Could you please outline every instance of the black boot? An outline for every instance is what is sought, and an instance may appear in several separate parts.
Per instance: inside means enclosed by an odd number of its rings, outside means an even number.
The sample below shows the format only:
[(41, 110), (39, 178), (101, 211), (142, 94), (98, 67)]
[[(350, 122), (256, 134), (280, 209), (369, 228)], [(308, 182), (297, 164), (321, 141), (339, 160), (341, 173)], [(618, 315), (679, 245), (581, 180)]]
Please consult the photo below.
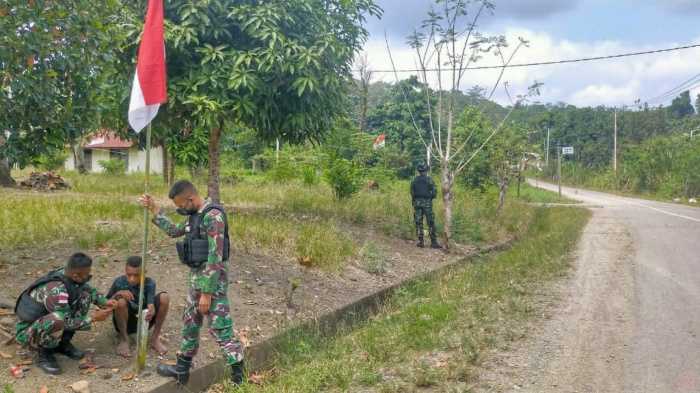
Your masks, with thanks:
[(242, 359), (241, 361), (235, 364), (231, 365), (231, 381), (234, 386), (237, 386), (242, 384), (244, 380), (244, 362)]
[(75, 347), (71, 342), (72, 339), (75, 333), (74, 331), (64, 331), (63, 334), (62, 339), (59, 345), (55, 350), (55, 353), (63, 354), (71, 359), (76, 360), (80, 360), (85, 356), (85, 352)]
[(444, 248), (436, 241), (438, 240), (431, 240), (431, 245), (430, 247), (434, 249), (440, 249)]
[(189, 379), (191, 364), (192, 366), (192, 358), (183, 356), (178, 354), (177, 357), (177, 362), (175, 366), (170, 365), (160, 364), (157, 367), (157, 373), (162, 376), (167, 377), (175, 378), (178, 384), (182, 385), (186, 385)]
[(423, 236), (419, 236), (418, 239), (418, 243), (415, 245), (420, 248), (424, 248), (424, 238)]
[(61, 374), (61, 369), (54, 355), (54, 349), (40, 348), (39, 347), (37, 357), (37, 366), (46, 373), (52, 375), (57, 375)]

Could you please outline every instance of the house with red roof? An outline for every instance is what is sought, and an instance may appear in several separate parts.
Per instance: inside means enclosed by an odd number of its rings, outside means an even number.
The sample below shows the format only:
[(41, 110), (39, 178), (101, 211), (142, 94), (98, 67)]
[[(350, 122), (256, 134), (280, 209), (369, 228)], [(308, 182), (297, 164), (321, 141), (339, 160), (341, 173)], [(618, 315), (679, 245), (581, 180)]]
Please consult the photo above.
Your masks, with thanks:
[[(144, 172), (145, 168), (146, 154), (145, 150), (140, 150), (138, 144), (131, 141), (122, 139), (114, 133), (109, 131), (104, 131), (95, 134), (87, 139), (86, 143), (81, 146), (84, 154), (86, 169), (90, 172), (95, 173), (99, 173), (104, 170), (99, 161), (114, 159), (123, 160), (128, 173)], [(163, 170), (163, 151), (161, 146), (152, 147), (150, 157), (150, 165), (151, 173), (158, 174), (162, 174)], [(69, 154), (64, 166), (66, 170), (76, 170), (74, 154)]]

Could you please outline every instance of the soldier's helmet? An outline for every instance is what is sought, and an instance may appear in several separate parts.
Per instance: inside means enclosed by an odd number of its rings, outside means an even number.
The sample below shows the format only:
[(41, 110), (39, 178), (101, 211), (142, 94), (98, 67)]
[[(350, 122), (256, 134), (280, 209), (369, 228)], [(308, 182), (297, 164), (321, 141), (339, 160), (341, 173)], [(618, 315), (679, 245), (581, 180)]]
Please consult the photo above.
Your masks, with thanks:
[(421, 163), (417, 166), (417, 170), (420, 172), (427, 172), (428, 170), (428, 168), (426, 164), (425, 163)]

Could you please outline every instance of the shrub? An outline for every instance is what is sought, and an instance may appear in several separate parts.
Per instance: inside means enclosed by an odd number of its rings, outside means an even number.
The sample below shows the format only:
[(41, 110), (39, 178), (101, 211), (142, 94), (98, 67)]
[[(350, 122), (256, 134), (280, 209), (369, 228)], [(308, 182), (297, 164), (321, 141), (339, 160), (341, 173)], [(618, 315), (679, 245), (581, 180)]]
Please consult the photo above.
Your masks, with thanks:
[(336, 158), (330, 162), (329, 167), (326, 172), (326, 179), (333, 190), (336, 198), (342, 200), (350, 197), (358, 191), (360, 187), (359, 177), (356, 170), (349, 161), (341, 158)]
[(105, 174), (109, 175), (116, 176), (122, 175), (126, 173), (126, 165), (125, 161), (118, 159), (111, 159), (107, 160), (101, 160), (97, 163), (103, 168)]
[(305, 166), (302, 170), (302, 175), (304, 184), (309, 186), (318, 184), (318, 178), (316, 170), (314, 167), (309, 165), (310, 166)]
[(55, 171), (63, 168), (65, 162), (68, 156), (66, 152), (54, 152), (56, 153), (42, 155), (34, 161), (34, 165), (40, 169), (46, 171)]

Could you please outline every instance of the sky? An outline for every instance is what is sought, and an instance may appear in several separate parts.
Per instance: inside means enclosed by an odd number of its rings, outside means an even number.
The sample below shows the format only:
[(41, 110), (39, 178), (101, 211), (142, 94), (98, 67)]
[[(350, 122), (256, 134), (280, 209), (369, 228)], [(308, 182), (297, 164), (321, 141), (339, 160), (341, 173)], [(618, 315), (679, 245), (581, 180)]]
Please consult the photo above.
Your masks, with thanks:
[[(495, 0), (495, 10), (479, 19), (478, 28), (484, 35), (504, 35), (513, 49), (521, 36), (529, 42), (529, 47), (519, 49), (512, 63), (525, 63), (610, 55), (674, 47), (700, 43), (700, 0)], [(579, 106), (633, 106), (638, 99), (651, 105), (668, 105), (673, 97), (658, 99), (661, 95), (700, 73), (700, 48), (618, 59), (570, 64), (507, 69), (503, 78), (512, 97), (522, 94), (535, 82), (543, 83), (540, 94), (532, 100), (554, 103), (563, 102)], [(392, 70), (385, 39), (385, 34), (397, 69), (416, 69), (416, 55), (406, 43), (406, 37), (421, 23), (436, 0), (375, 0), (385, 10), (381, 19), (371, 18), (366, 22), (370, 35), (363, 51), (372, 70)], [(475, 85), (490, 89), (498, 78), (498, 71), (468, 71), (460, 87), (464, 91)], [(373, 81), (395, 82), (394, 73), (378, 73), (373, 74)], [(502, 85), (498, 87), (494, 99), (503, 104), (511, 102)], [(495, 56), (487, 55), (476, 65), (500, 65)], [(700, 78), (691, 91), (692, 98), (700, 93)], [(429, 79), (432, 86), (438, 83), (434, 73)], [(411, 73), (401, 73), (400, 78), (408, 77)]]

